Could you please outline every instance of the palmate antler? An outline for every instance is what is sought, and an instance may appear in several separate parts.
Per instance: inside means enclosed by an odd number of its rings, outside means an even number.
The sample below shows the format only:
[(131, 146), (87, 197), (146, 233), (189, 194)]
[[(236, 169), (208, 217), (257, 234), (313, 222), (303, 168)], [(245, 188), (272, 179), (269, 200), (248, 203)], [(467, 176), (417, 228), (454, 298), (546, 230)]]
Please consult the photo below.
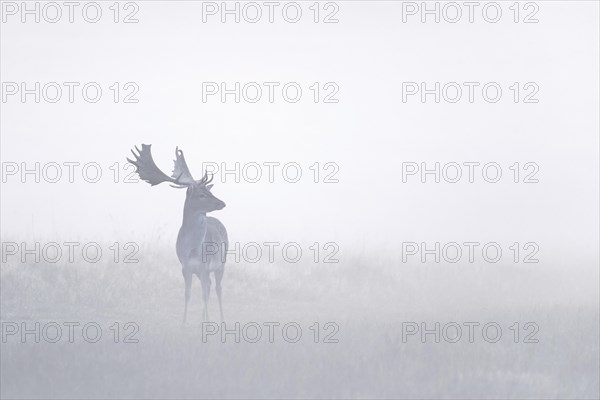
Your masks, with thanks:
[[(135, 158), (135, 161), (127, 158), (127, 161), (136, 166), (136, 171), (141, 179), (149, 183), (153, 186), (165, 182), (170, 182), (180, 186), (185, 186), (186, 184), (179, 181), (178, 177), (170, 177), (163, 173), (156, 165), (153, 160), (151, 152), (151, 145), (142, 144), (142, 148), (141, 150), (136, 146), (135, 148), (139, 154), (136, 154), (132, 149), (131, 151)], [(187, 171), (187, 166), (184, 167)]]
[(173, 183), (172, 187), (180, 188), (184, 188), (194, 184), (206, 185), (212, 181), (212, 174), (209, 180), (207, 172), (200, 181), (195, 181), (190, 173), (182, 151), (176, 148), (173, 173), (170, 177), (161, 171), (156, 165), (153, 160), (151, 152), (151, 145), (142, 144), (141, 150), (136, 146), (135, 148), (139, 154), (136, 154), (132, 149), (131, 151), (135, 158), (135, 161), (127, 158), (127, 161), (136, 166), (136, 171), (141, 179), (149, 183), (153, 186), (165, 182)]
[(194, 183), (203, 185), (207, 185), (211, 182), (213, 178), (212, 173), (209, 179), (206, 172), (201, 180), (195, 181), (190, 173), (182, 151), (176, 147), (176, 158), (174, 161), (174, 167), (172, 175), (173, 178), (177, 178), (181, 184), (189, 185)]

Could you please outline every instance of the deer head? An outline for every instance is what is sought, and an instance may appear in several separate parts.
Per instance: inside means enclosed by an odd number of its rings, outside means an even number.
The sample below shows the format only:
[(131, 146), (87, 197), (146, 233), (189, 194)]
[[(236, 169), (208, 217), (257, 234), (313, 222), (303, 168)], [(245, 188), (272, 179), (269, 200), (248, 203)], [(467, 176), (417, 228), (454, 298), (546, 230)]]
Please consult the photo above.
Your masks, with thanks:
[(132, 150), (135, 160), (128, 159), (126, 160), (136, 167), (136, 171), (141, 179), (149, 183), (153, 186), (165, 182), (170, 182), (172, 187), (179, 188), (187, 188), (186, 197), (185, 210), (196, 212), (205, 213), (221, 209), (225, 207), (225, 203), (216, 197), (211, 192), (212, 184), (209, 183), (214, 179), (205, 173), (202, 179), (198, 180), (194, 180), (188, 168), (182, 151), (176, 148), (173, 173), (170, 177), (161, 171), (154, 162), (151, 153), (151, 145), (142, 144), (141, 150), (136, 146), (137, 154)]

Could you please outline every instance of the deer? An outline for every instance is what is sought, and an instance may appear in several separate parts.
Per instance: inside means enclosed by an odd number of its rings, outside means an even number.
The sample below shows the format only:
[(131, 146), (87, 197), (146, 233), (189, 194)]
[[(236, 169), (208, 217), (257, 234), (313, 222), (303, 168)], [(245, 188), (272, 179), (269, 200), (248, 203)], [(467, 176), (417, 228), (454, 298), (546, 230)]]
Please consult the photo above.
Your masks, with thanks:
[(182, 151), (176, 146), (173, 174), (169, 177), (159, 169), (152, 158), (151, 145), (142, 144), (142, 148), (135, 147), (137, 153), (131, 150), (136, 160), (127, 157), (127, 161), (135, 166), (140, 179), (154, 186), (164, 182), (169, 182), (171, 187), (182, 189), (187, 189), (183, 210), (183, 220), (176, 240), (176, 254), (182, 266), (182, 273), (185, 285), (185, 302), (183, 320), (183, 325), (186, 325), (188, 306), (191, 294), (192, 280), (193, 275), (197, 276), (201, 282), (203, 305), (202, 321), (209, 321), (208, 305), (211, 283), (210, 273), (214, 275), (216, 292), (218, 300), (221, 321), (224, 321), (222, 302), (222, 289), (221, 285), (229, 242), (226, 229), (219, 219), (205, 215), (213, 211), (222, 210), (226, 204), (211, 193), (213, 176), (208, 177), (207, 173), (199, 180), (194, 180), (188, 168)]

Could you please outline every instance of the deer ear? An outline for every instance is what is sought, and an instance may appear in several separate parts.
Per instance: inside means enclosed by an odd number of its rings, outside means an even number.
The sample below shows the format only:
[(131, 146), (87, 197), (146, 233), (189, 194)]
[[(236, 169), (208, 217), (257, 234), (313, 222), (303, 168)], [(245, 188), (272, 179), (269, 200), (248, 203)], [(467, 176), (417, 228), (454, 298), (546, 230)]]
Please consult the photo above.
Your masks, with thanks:
[(213, 184), (208, 184), (210, 185), (206, 185), (206, 187), (210, 192), (211, 188), (212, 190)]

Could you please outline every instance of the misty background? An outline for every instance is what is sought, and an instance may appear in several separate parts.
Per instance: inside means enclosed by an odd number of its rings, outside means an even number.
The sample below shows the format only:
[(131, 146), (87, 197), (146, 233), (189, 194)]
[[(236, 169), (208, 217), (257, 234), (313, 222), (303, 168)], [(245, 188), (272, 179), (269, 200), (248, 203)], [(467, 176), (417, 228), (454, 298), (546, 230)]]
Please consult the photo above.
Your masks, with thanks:
[[(176, 146), (183, 150), (194, 178), (202, 177), (202, 163), (300, 163), (303, 175), (299, 183), (287, 183), (276, 168), (275, 182), (222, 182), (217, 173), (212, 192), (228, 205), (214, 214), (227, 227), (230, 242), (263, 242), (338, 243), (340, 264), (311, 264), (309, 255), (301, 265), (231, 265), (224, 277), (224, 308), (232, 320), (278, 318), (314, 320), (323, 317), (347, 322), (345, 350), (321, 350), (334, 361), (314, 369), (330, 380), (312, 378), (308, 367), (286, 377), (295, 384), (279, 387), (271, 382), (285, 379), (271, 369), (261, 387), (248, 382), (227, 389), (181, 387), (161, 391), (115, 383), (113, 394), (93, 376), (90, 392), (73, 390), (66, 384), (56, 386), (54, 395), (141, 396), (230, 397), (287, 395), (293, 397), (351, 396), (412, 397), (453, 395), (598, 397), (598, 353), (599, 51), (597, 2), (538, 1), (537, 24), (513, 23), (508, 3), (501, 2), (504, 15), (498, 24), (486, 23), (477, 11), (475, 23), (420, 23), (418, 14), (403, 24), (401, 2), (338, 2), (337, 24), (313, 23), (308, 3), (301, 3), (304, 15), (298, 24), (285, 23), (278, 12), (274, 23), (220, 22), (218, 14), (202, 23), (202, 2), (139, 2), (138, 24), (113, 23), (108, 3), (101, 3), (105, 14), (97, 24), (84, 23), (78, 14), (75, 23), (20, 23), (15, 15), (1, 25), (1, 82), (98, 82), (104, 91), (99, 103), (86, 103), (77, 89), (75, 102), (39, 103), (13, 96), (1, 104), (1, 158), (3, 163), (96, 162), (103, 167), (100, 183), (86, 183), (77, 168), (74, 182), (21, 182), (19, 175), (7, 177), (1, 191), (1, 240), (19, 242), (139, 242), (141, 264), (128, 271), (111, 270), (95, 277), (94, 266), (77, 267), (81, 280), (44, 284), (35, 298), (36, 285), (22, 283), (40, 276), (35, 269), (26, 269), (14, 259), (3, 265), (2, 320), (32, 320), (131, 316), (156, 329), (168, 321), (176, 331), (183, 302), (183, 285), (174, 247), (186, 192), (163, 185), (115, 182), (109, 167), (118, 161), (121, 174), (134, 145), (151, 144), (155, 163), (170, 175)], [(335, 372), (364, 361), (385, 366), (393, 352), (375, 326), (425, 319), (461, 319), (541, 320), (542, 340), (533, 354), (507, 353), (505, 369), (516, 375), (489, 374), (489, 386), (473, 385), (483, 377), (466, 373), (449, 361), (436, 384), (428, 387), (428, 374), (414, 373), (409, 364), (387, 369), (380, 382), (367, 373), (363, 389), (352, 387), (353, 377)], [(401, 261), (402, 242), (469, 242), (500, 242), (505, 253), (500, 264), (460, 262), (456, 265)], [(504, 91), (499, 103), (485, 103), (478, 88), (474, 104), (464, 98), (456, 104), (419, 101), (418, 95), (402, 102), (402, 82), (467, 82), (498, 82)], [(482, 180), (479, 166), (473, 184), (464, 175), (460, 183), (421, 183), (419, 174), (402, 183), (402, 163), (497, 162), (502, 166), (503, 178), (495, 185)], [(255, 104), (220, 100), (218, 95), (202, 102), (202, 83), (298, 82), (303, 90), (302, 100), (293, 104), (283, 101), (279, 85), (274, 104), (264, 98)], [(51, 385), (11, 376), (12, 384), (6, 393), (15, 397), (48, 395)], [(538, 264), (514, 264), (509, 248), (514, 242), (539, 244)], [(113, 103), (109, 85), (134, 81), (139, 87), (136, 104)], [(509, 168), (514, 162), (539, 164), (538, 183), (514, 183)], [(538, 104), (513, 103), (511, 84), (536, 82)], [(338, 103), (313, 103), (309, 85), (336, 82)], [(36, 350), (5, 346), (4, 370), (37, 357)], [(314, 183), (310, 165), (336, 162), (338, 183)], [(401, 353), (428, 371), (444, 356), (417, 353)], [(273, 365), (313, 362), (285, 347)], [(62, 295), (77, 287), (88, 288), (66, 308)], [(527, 374), (532, 357), (535, 365), (558, 365), (556, 370)], [(194, 281), (195, 320), (199, 324), (200, 288)], [(162, 374), (148, 367), (147, 374), (134, 375), (140, 382)], [(212, 349), (221, 364), (215, 370), (228, 370), (230, 361)], [(113, 305), (103, 277), (111, 280), (110, 293), (123, 302)], [(159, 366), (166, 358), (156, 354), (145, 363)], [(238, 360), (251, 366), (255, 349)], [(94, 365), (95, 355), (85, 354), (81, 365)], [(547, 349), (544, 342), (576, 343)], [(170, 332), (176, 351), (185, 351)], [(473, 354), (473, 366), (486, 363)], [(370, 355), (352, 358), (353, 350)], [(586, 366), (573, 367), (581, 356)], [(194, 339), (189, 330), (181, 341)], [(54, 275), (52, 264), (43, 274)]]

